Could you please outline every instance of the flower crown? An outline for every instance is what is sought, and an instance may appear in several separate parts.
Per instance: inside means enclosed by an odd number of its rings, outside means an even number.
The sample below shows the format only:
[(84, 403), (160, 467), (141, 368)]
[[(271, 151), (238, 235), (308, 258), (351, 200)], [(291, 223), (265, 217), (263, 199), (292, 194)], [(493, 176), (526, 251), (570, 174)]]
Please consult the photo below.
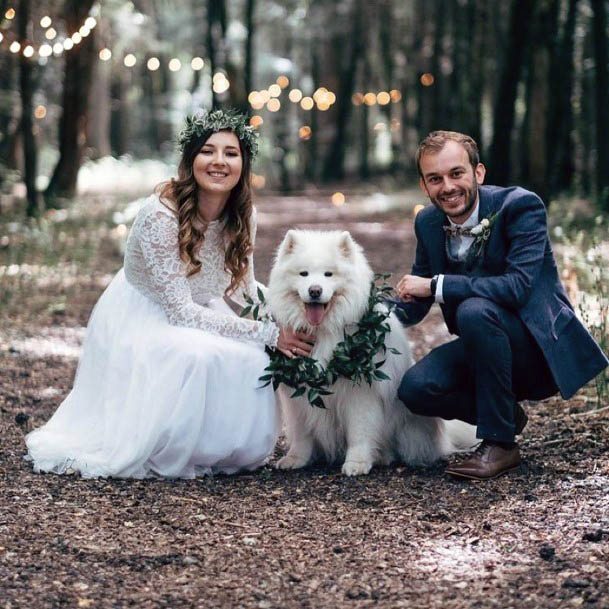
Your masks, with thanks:
[(212, 111), (200, 110), (186, 118), (186, 125), (178, 136), (179, 149), (183, 152), (186, 147), (194, 138), (199, 137), (206, 132), (214, 133), (225, 130), (233, 132), (248, 151), (252, 159), (256, 156), (258, 149), (258, 132), (250, 125), (247, 117), (234, 110), (225, 110), (220, 109)]

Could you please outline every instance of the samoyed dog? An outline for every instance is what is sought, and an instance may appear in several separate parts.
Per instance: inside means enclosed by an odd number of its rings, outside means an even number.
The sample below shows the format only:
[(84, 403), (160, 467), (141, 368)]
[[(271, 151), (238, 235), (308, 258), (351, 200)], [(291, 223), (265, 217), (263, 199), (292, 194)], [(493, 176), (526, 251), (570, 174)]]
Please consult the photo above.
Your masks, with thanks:
[[(469, 448), (475, 443), (474, 427), (462, 423), (414, 415), (397, 399), (397, 390), (402, 377), (413, 361), (406, 333), (394, 314), (387, 319), (391, 330), (385, 335), (386, 353), (374, 356), (377, 361), (386, 360), (381, 369), (390, 379), (357, 384), (342, 376), (328, 389), (334, 393), (324, 397), (325, 409), (311, 406), (305, 397), (289, 398), (294, 389), (281, 385), (278, 391), (281, 404), (289, 452), (276, 463), (279, 469), (299, 469), (320, 458), (330, 463), (343, 461), (342, 472), (350, 476), (367, 474), (375, 464), (388, 464), (396, 460), (411, 464), (427, 464), (448, 453)], [(316, 338), (311, 356), (325, 367), (345, 334), (353, 331), (367, 310), (371, 284), (374, 274), (361, 248), (346, 231), (321, 231), (289, 230), (278, 249), (268, 286), (267, 301), (272, 314), (279, 324), (311, 332)], [(393, 353), (390, 348), (397, 350), (400, 354)]]

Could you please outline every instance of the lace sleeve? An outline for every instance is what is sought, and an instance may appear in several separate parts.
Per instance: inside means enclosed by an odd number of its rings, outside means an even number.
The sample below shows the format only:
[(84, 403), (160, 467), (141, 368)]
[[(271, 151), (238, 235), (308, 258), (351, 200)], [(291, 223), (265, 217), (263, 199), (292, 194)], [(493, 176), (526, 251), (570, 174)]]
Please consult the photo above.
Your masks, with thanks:
[(154, 293), (164, 310), (171, 325), (201, 329), (218, 335), (249, 340), (272, 346), (276, 345), (279, 332), (277, 326), (271, 322), (259, 322), (221, 313), (200, 305), (194, 302), (185, 273), (184, 265), (179, 256), (178, 243), (178, 228), (174, 219), (162, 211), (157, 210), (145, 216), (139, 228), (139, 240), (148, 273), (147, 281), (149, 289)]

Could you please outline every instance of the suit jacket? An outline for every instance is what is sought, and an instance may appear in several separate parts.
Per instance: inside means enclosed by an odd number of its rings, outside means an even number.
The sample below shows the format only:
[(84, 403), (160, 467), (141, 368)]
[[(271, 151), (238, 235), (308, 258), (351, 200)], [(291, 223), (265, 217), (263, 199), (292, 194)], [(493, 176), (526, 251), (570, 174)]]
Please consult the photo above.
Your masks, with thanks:
[[(415, 232), (417, 239), (416, 255), (411, 274), (427, 277), (445, 273), (442, 292), (444, 303), (440, 305), (449, 331), (458, 335), (455, 319), (456, 309), (461, 302), (472, 297), (486, 298), (516, 313), (528, 329), (543, 352), (556, 383), (563, 397), (568, 398), (609, 364), (608, 359), (575, 314), (560, 281), (548, 234), (545, 208), (538, 195), (519, 187), (480, 186), (479, 191), (479, 220), (496, 214), (481, 262), (474, 273), (467, 275), (448, 275), (444, 227), (448, 222), (445, 214), (433, 206), (426, 207), (415, 218)], [(425, 316), (434, 300), (430, 298), (410, 303), (395, 301), (398, 316), (406, 326), (417, 323)]]

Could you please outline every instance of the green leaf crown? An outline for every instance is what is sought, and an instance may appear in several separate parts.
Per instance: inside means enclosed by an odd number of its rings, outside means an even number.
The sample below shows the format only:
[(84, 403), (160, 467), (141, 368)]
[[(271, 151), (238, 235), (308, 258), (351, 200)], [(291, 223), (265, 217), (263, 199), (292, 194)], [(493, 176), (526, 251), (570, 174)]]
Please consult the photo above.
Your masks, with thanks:
[(186, 125), (178, 135), (178, 145), (182, 152), (192, 140), (208, 132), (214, 133), (226, 130), (233, 132), (248, 151), (252, 159), (256, 156), (258, 149), (258, 132), (250, 125), (247, 116), (239, 113), (235, 110), (228, 110), (219, 109), (212, 111), (200, 110), (186, 118)]

